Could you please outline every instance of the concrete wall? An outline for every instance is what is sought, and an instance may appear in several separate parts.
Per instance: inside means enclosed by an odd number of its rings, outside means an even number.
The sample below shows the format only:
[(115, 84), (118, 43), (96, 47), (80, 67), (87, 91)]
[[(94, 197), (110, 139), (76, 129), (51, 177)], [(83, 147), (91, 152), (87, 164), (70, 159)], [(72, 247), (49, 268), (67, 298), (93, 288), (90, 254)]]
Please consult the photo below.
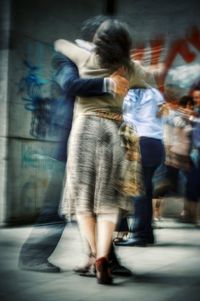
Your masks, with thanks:
[[(1, 79), (0, 83), (3, 92), (0, 101), (3, 122), (1, 127), (0, 138), (1, 150), (0, 154), (1, 174), (4, 180), (1, 192), (0, 206), (5, 209), (5, 182), (7, 186), (6, 215), (2, 210), (1, 221), (5, 219), (8, 224), (17, 224), (34, 220), (39, 212), (43, 202), (53, 164), (49, 157), (54, 150), (58, 141), (58, 133), (54, 127), (49, 127), (47, 123), (41, 127), (42, 131), (38, 132), (33, 112), (34, 96), (38, 95), (43, 103), (46, 98), (55, 101), (51, 87), (52, 72), (51, 61), (53, 53), (53, 41), (58, 38), (65, 38), (70, 40), (79, 37), (80, 23), (89, 17), (101, 14), (106, 10), (106, 0), (97, 1), (87, 0), (79, 0), (75, 1), (61, 0), (54, 1), (48, 0), (12, 0), (11, 16), (9, 19), (9, 8), (6, 15), (11, 22), (11, 35), (10, 48), (1, 50), (0, 71)], [(188, 90), (192, 82), (199, 77), (200, 65), (200, 59), (199, 55), (200, 47), (198, 1), (175, 1), (169, 0), (161, 5), (161, 1), (151, 0), (147, 1), (142, 0), (111, 1), (115, 3), (114, 10), (118, 17), (128, 22), (134, 41), (134, 53), (146, 64), (164, 62), (166, 66), (166, 71), (161, 83), (164, 87), (165, 91), (183, 94)], [(9, 148), (6, 153), (7, 136), (9, 140)], [(5, 153), (8, 154), (8, 161), (5, 165)], [(7, 105), (8, 107), (8, 119), (7, 116)]]
[(7, 88), (8, 66), (8, 57), (9, 53), (7, 49), (2, 50), (1, 48), (0, 53), (0, 92), (1, 90), (0, 97), (0, 118), (1, 122), (0, 133), (0, 179), (1, 177), (0, 186), (0, 224), (3, 224), (5, 220), (5, 214), (6, 194), (6, 189), (7, 167), (7, 114), (7, 92), (8, 94)]
[(6, 220), (5, 221), (6, 213), (6, 195), (7, 173), (7, 139), (8, 113), (7, 115), (8, 107), (8, 81), (9, 59), (9, 49), (10, 27), (10, 1), (1, 0), (0, 21), (0, 92), (1, 90), (0, 97), (0, 118), (1, 122), (0, 131), (0, 179), (1, 177), (0, 186), (0, 225), (4, 224)]
[[(55, 161), (50, 158), (54, 152), (59, 139), (59, 129), (53, 125), (49, 125), (48, 121), (42, 124), (38, 124), (34, 111), (37, 107), (37, 100), (43, 105), (43, 109), (36, 114), (43, 114), (49, 107), (51, 103), (55, 104), (56, 92), (52, 88), (52, 78), (53, 74), (51, 63), (53, 52), (53, 41), (59, 37), (69, 38), (73, 40), (78, 34), (81, 22), (86, 19), (91, 15), (96, 15), (102, 12), (102, 7), (103, 3), (94, 3), (90, 1), (83, 1), (72, 4), (68, 1), (24, 1), (18, 0), (12, 1), (11, 16), (11, 36), (9, 62), (9, 75), (8, 88), (9, 92), (8, 105), (8, 116), (7, 120), (8, 130), (8, 150), (7, 173), (6, 180), (7, 186), (6, 219), (7, 224), (18, 224), (22, 223), (33, 222), (39, 213), (42, 206), (52, 173), (56, 168), (56, 172), (61, 171)], [(83, 6), (88, 8), (88, 11), (82, 9)], [(45, 105), (45, 101), (50, 103)], [(53, 114), (53, 109), (49, 112)]]

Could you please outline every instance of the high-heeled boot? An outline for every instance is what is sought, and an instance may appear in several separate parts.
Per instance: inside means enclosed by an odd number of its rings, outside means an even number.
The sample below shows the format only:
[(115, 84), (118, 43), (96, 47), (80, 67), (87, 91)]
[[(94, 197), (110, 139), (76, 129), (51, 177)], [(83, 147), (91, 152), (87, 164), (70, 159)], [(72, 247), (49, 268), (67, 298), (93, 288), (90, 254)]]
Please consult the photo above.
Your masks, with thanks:
[(107, 285), (111, 284), (113, 279), (112, 278), (110, 272), (109, 264), (108, 260), (104, 257), (102, 257), (96, 260), (96, 273), (97, 281), (99, 284), (103, 284)]

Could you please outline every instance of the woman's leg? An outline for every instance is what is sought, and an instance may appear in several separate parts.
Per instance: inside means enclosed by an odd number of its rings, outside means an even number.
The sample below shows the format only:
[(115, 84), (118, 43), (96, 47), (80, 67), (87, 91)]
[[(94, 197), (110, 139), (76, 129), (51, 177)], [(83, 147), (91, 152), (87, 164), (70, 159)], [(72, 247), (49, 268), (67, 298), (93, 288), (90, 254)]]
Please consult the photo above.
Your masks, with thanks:
[(95, 216), (88, 214), (77, 214), (77, 219), (81, 233), (84, 239), (86, 239), (92, 254), (96, 255), (97, 252), (96, 247), (96, 220)]
[(114, 230), (115, 230), (118, 219), (118, 214), (99, 214), (97, 217), (97, 241), (98, 239), (97, 248), (97, 258), (104, 257), (108, 258), (108, 255), (110, 251), (113, 235)]
[(108, 259), (112, 241), (113, 235), (114, 230), (115, 230), (118, 218), (118, 214), (101, 214), (97, 216), (97, 251), (96, 270), (96, 274), (98, 283), (103, 284), (111, 284), (112, 282), (112, 278), (110, 272), (109, 262)]

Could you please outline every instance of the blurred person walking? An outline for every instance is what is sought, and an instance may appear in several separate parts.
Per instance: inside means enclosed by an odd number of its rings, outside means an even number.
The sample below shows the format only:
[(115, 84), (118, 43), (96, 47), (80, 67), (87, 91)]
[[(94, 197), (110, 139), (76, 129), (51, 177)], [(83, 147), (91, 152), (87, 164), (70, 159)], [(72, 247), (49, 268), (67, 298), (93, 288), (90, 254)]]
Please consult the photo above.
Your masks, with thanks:
[(140, 145), (142, 160), (142, 168), (144, 180), (145, 191), (145, 195), (135, 197), (132, 199), (134, 206), (134, 213), (132, 216), (132, 223), (130, 229), (130, 234), (127, 240), (116, 242), (115, 245), (120, 246), (145, 246), (149, 244), (154, 244), (155, 240), (152, 225), (153, 210), (152, 206), (153, 190), (153, 185), (152, 180), (156, 170), (163, 161), (164, 160), (163, 133), (163, 122), (162, 118), (159, 114), (161, 108), (164, 103), (164, 99), (161, 93), (156, 88), (150, 87), (142, 88), (137, 87), (136, 89), (131, 89), (124, 99), (123, 112), (124, 119), (127, 124), (133, 124), (136, 126), (137, 132), (140, 138)]
[(195, 116), (191, 116), (190, 120), (192, 121), (192, 149), (191, 156), (192, 160), (191, 167), (187, 174), (186, 190), (186, 194), (185, 211), (181, 221), (190, 223), (194, 224), (198, 224), (199, 215), (198, 214), (198, 203), (200, 199), (200, 83), (196, 83), (192, 88), (191, 92), (191, 96), (193, 97), (194, 104), (194, 108)]

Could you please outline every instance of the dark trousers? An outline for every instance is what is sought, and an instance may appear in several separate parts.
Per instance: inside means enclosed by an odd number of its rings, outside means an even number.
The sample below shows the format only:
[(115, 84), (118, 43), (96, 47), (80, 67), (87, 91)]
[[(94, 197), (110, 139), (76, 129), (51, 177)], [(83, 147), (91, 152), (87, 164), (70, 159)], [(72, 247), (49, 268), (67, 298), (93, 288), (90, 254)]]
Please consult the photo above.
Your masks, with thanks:
[(164, 148), (161, 140), (152, 138), (144, 137), (140, 137), (140, 144), (142, 160), (143, 175), (144, 179), (145, 191), (146, 192), (144, 196), (133, 197), (134, 206), (134, 210), (133, 223), (131, 229), (131, 233), (132, 231), (134, 237), (138, 239), (150, 240), (153, 238), (152, 219), (153, 212), (152, 207), (152, 202), (153, 190), (152, 181), (155, 171), (161, 163), (163, 159), (164, 155)]
[(190, 169), (186, 174), (186, 197), (188, 201), (197, 202), (199, 201), (200, 197), (200, 150), (198, 150), (198, 156), (196, 164), (193, 163)]
[(62, 188), (65, 166), (65, 162), (55, 161), (55, 164), (49, 184), (48, 189), (45, 196), (44, 204), (39, 217), (32, 229), (31, 233), (22, 246), (19, 256), (19, 262), (28, 265), (39, 264), (46, 261), (54, 251), (61, 237), (66, 224), (65, 219), (58, 215), (58, 210), (61, 196)]

